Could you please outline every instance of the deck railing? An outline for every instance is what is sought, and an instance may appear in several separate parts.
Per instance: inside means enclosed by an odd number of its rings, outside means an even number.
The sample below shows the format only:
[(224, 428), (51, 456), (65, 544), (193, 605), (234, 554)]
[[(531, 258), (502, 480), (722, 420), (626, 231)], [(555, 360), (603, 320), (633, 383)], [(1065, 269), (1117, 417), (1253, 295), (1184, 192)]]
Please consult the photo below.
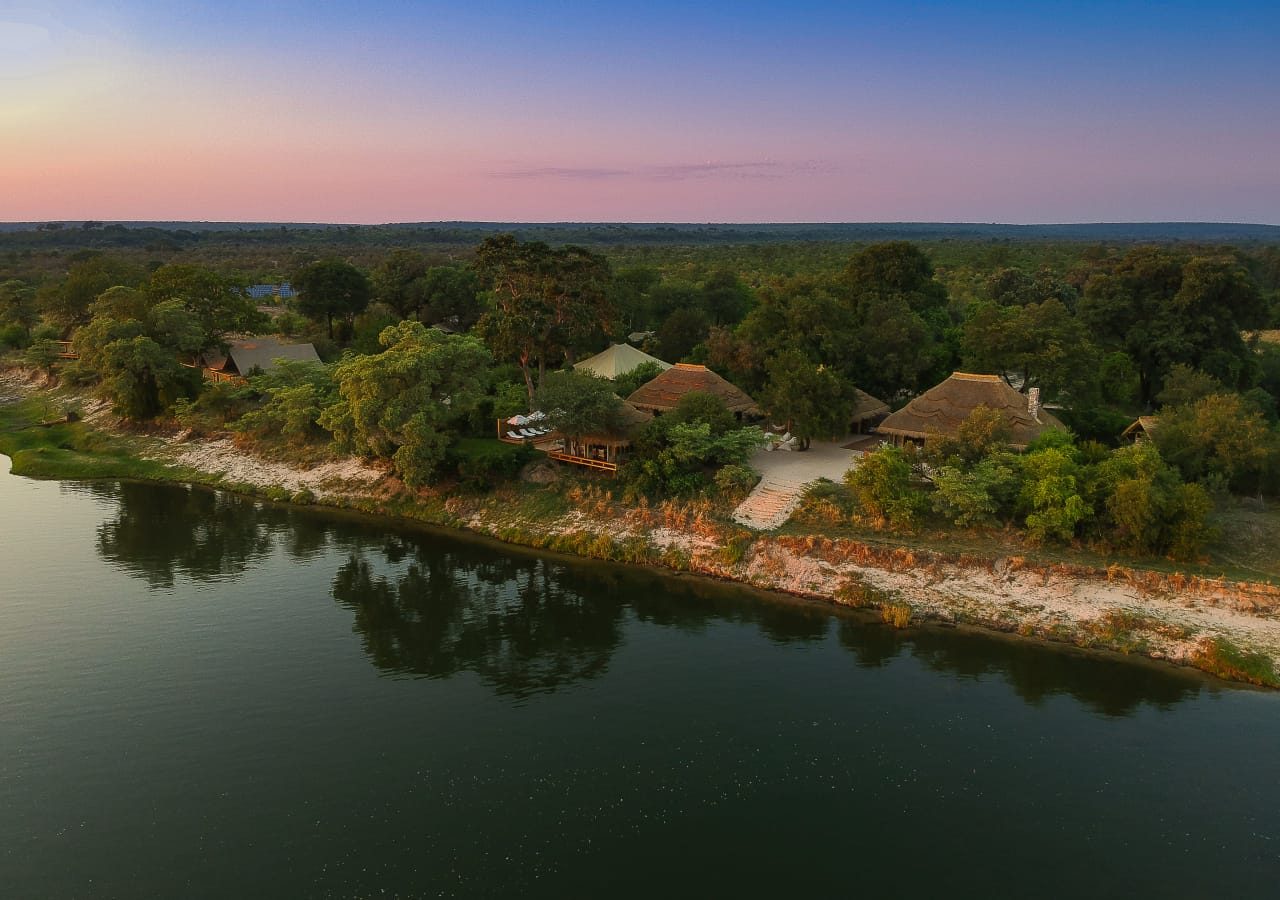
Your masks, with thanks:
[(559, 451), (552, 451), (547, 455), (552, 459), (616, 474), (618, 467), (616, 463), (576, 456)]
[(65, 341), (59, 340), (54, 342), (59, 346), (59, 357), (65, 359), (79, 359), (79, 354), (74, 349), (71, 341)]

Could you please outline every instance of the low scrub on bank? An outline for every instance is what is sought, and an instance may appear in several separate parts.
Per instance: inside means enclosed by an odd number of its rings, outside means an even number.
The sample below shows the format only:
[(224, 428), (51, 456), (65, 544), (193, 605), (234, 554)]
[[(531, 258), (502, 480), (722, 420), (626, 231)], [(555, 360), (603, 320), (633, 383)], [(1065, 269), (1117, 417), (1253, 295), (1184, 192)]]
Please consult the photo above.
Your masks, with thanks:
[(1193, 664), (1198, 668), (1225, 679), (1276, 688), (1280, 688), (1280, 677), (1271, 658), (1263, 653), (1245, 651), (1224, 638), (1218, 637), (1201, 642), (1192, 658)]

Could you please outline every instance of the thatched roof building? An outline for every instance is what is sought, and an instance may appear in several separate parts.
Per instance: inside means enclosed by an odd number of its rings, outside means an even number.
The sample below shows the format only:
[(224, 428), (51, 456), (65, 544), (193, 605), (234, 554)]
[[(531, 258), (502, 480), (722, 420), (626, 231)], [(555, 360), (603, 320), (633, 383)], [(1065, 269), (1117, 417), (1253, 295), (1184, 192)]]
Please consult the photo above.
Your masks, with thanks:
[(576, 371), (589, 372), (601, 377), (612, 379), (629, 372), (646, 363), (653, 363), (663, 370), (670, 369), (671, 365), (626, 343), (613, 344), (605, 350), (574, 365)]
[(890, 413), (890, 408), (886, 403), (860, 389), (855, 387), (856, 404), (850, 420), (856, 431), (861, 431), (864, 423), (873, 421)]
[(1134, 442), (1149, 440), (1158, 426), (1158, 418), (1154, 416), (1141, 416), (1122, 431), (1122, 438), (1129, 441)]
[(753, 399), (744, 392), (711, 370), (702, 365), (678, 363), (638, 389), (627, 398), (628, 402), (642, 410), (658, 413), (671, 411), (685, 395), (692, 393), (704, 393), (719, 397), (730, 411), (739, 414), (760, 415), (761, 411)]
[(903, 438), (923, 441), (941, 436), (954, 436), (960, 426), (977, 407), (982, 406), (1004, 413), (1010, 428), (1010, 446), (1022, 450), (1044, 431), (1050, 429), (1064, 429), (1063, 423), (1040, 407), (1037, 388), (1024, 395), (1013, 389), (1000, 376), (957, 372), (941, 383), (912, 400), (906, 407), (888, 416), (877, 428), (878, 432), (899, 439)]
[(284, 343), (278, 337), (264, 336), (231, 341), (226, 356), (211, 351), (204, 354), (201, 361), (206, 368), (223, 373), (244, 376), (256, 368), (264, 372), (272, 370), (276, 359), (286, 359), (317, 363), (321, 361), (312, 343)]

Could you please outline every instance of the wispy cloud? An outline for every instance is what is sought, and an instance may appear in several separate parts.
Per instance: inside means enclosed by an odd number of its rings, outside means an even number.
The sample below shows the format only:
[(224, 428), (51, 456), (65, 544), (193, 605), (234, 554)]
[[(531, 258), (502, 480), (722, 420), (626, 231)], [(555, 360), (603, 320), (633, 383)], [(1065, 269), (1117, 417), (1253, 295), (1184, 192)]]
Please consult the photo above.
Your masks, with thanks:
[(628, 170), (604, 168), (580, 167), (538, 167), (489, 172), (490, 177), (517, 179), (554, 179), (593, 180), (623, 177), (633, 174)]
[(824, 161), (788, 161), (764, 160), (747, 162), (706, 161), (697, 163), (650, 165), (628, 169), (596, 167), (558, 167), (554, 166), (519, 168), (490, 172), (489, 177), (519, 179), (559, 179), (580, 180), (625, 179), (664, 181), (704, 180), (708, 179), (775, 180), (791, 176), (834, 172), (834, 166)]

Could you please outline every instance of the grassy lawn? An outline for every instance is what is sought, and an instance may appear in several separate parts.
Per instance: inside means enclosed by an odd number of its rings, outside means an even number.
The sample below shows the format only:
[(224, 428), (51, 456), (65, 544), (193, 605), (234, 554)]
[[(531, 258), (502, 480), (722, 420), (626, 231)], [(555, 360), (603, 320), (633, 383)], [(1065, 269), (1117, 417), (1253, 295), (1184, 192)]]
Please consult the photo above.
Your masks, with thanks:
[(78, 479), (115, 479), (172, 480), (189, 476), (195, 478), (197, 473), (182, 471), (160, 462), (143, 458), (147, 438), (141, 436), (117, 435), (95, 429), (80, 422), (37, 428), (38, 423), (65, 412), (65, 407), (59, 402), (36, 397), (0, 405), (0, 452), (11, 457), (13, 474), (39, 478)]

